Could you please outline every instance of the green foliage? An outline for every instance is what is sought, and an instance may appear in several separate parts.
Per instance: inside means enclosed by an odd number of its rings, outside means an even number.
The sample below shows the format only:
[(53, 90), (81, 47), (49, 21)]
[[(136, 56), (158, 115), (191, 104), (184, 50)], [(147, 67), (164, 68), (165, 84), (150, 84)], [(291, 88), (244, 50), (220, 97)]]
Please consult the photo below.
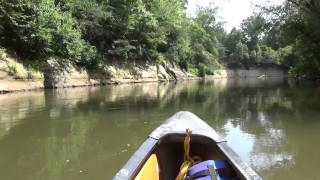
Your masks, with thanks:
[(225, 39), (224, 44), (224, 45), (226, 49), (226, 55), (228, 56), (234, 52), (235, 52), (236, 48), (236, 45), (240, 42), (241, 42), (242, 37), (242, 33), (236, 29), (234, 28), (233, 28), (230, 33), (229, 33)]
[(258, 15), (253, 15), (255, 16), (251, 16), (241, 22), (241, 27), (243, 34), (243, 41), (248, 47), (250, 51), (255, 50), (256, 50), (259, 43), (259, 41), (261, 38), (262, 33), (264, 30), (266, 25), (265, 20), (264, 18)]
[(320, 2), (312, 0), (286, 0), (281, 6), (262, 7), (261, 14), (266, 17), (269, 28), (264, 39), (264, 43), (278, 51), (280, 63), (287, 68), (291, 68), (290, 72), (291, 72), (297, 75), (318, 76), (320, 75), (320, 56), (318, 52), (320, 51), (320, 24), (319, 20), (320, 16)]
[(11, 1), (1, 0), (0, 3), (0, 45), (9, 49), (14, 48), (16, 52), (23, 56), (27, 56), (35, 54), (35, 49), (40, 46), (41, 42), (39, 42), (36, 38), (32, 39), (31, 36), (34, 35), (33, 33), (35, 30), (36, 15), (37, 11), (35, 7), (28, 3), (28, 1), (13, 0)]
[(67, 11), (62, 11), (60, 7), (55, 5), (55, 0), (46, 0), (41, 2), (39, 6), (41, 16), (37, 17), (38, 34), (39, 38), (43, 40), (43, 51), (45, 51), (45, 56), (49, 57), (54, 56), (60, 57), (62, 61), (70, 61), (68, 62), (61, 62), (66, 64), (70, 62), (77, 64), (90, 63), (91, 59), (90, 55), (94, 49), (87, 44), (81, 37), (81, 32), (79, 26), (76, 25), (71, 13)]
[(291, 62), (295, 58), (290, 44), (284, 42), (285, 37), (279, 37), (281, 29), (278, 23), (273, 24), (265, 18), (265, 14), (261, 13), (249, 17), (242, 22), (240, 31), (234, 28), (226, 37), (223, 43), (225, 48), (225, 52), (224, 56), (219, 55), (224, 59), (225, 64), (230, 67), (243, 67), (247, 68), (253, 66), (277, 66), (288, 69), (295, 65)]
[(198, 74), (200, 77), (204, 77), (206, 74), (206, 67), (203, 63), (199, 63), (201, 64), (198, 64), (198, 68), (197, 69), (199, 70)]
[[(31, 63), (38, 63), (43, 64), (45, 59), (54, 56), (59, 58), (61, 64), (85, 64), (90, 63), (91, 59), (95, 57), (89, 55), (95, 54), (93, 48), (81, 38), (81, 32), (79, 26), (77, 25), (69, 11), (63, 11), (61, 7), (53, 0), (32, 0), (34, 1), (20, 0), (8, 1), (2, 0), (0, 6), (1, 10), (0, 15), (0, 27), (7, 27), (0, 30), (1, 45), (15, 52), (24, 59), (34, 59), (37, 61)], [(29, 63), (31, 61), (25, 61)]]
[(165, 61), (171, 61), (179, 64), (182, 68), (196, 72), (208, 72), (221, 67), (218, 58), (223, 47), (222, 42), (226, 35), (221, 23), (216, 21), (216, 8), (212, 6), (198, 9), (195, 18), (188, 18), (185, 11), (186, 1), (182, 0), (105, 0), (101, 1), (89, 0), (14, 0), (10, 2), (1, 0), (0, 33), (1, 45), (15, 52), (24, 59), (25, 63), (36, 64), (43, 64), (48, 57), (57, 57), (62, 65), (72, 64), (90, 69), (101, 67), (105, 63), (128, 63), (138, 61), (148, 61), (158, 63)]
[(6, 50), (1, 48), (0, 46), (0, 60), (2, 60), (6, 57), (4, 57), (6, 54)]
[(28, 74), (29, 74), (27, 70), (28, 69), (25, 69), (23, 65), (12, 60), (10, 60), (6, 62), (7, 66), (7, 72), (9, 76), (11, 76), (16, 79), (28, 79)]
[(318, 20), (320, 16), (320, 6), (318, 1), (306, 0), (287, 0), (283, 5), (274, 7), (261, 7), (260, 12), (243, 20), (239, 29), (233, 29), (227, 34), (223, 27), (223, 23), (217, 20), (217, 10), (212, 3), (206, 7), (199, 7), (192, 18), (186, 16), (186, 0), (52, 0), (0, 0), (0, 46), (16, 54), (23, 59), (23, 63), (41, 69), (50, 57), (55, 57), (63, 66), (74, 65), (96, 71), (111, 63), (120, 63), (145, 62), (160, 63), (168, 61), (178, 64), (187, 71), (201, 75), (212, 74), (214, 70), (226, 66), (230, 67), (273, 66), (280, 66), (300, 74), (320, 74), (320, 48), (320, 24)]

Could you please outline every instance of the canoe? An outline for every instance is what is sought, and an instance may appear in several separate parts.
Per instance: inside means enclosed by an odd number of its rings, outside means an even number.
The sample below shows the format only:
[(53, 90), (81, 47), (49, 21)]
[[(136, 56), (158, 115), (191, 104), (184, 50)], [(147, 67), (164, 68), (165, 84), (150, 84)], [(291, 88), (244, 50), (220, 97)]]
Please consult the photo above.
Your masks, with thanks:
[(257, 173), (242, 160), (227, 144), (226, 140), (223, 138), (213, 129), (210, 126), (195, 115), (190, 112), (181, 111), (171, 117), (165, 122), (153, 131), (146, 140), (114, 177), (113, 180), (161, 180), (174, 180), (180, 172), (180, 168), (185, 159), (184, 158), (184, 153), (185, 151), (184, 144), (186, 136), (186, 129), (191, 129), (192, 131), (190, 145), (190, 155), (200, 157), (202, 162), (221, 162), (225, 163), (224, 169), (230, 178), (224, 178), (227, 179), (246, 179), (259, 180), (261, 179)]

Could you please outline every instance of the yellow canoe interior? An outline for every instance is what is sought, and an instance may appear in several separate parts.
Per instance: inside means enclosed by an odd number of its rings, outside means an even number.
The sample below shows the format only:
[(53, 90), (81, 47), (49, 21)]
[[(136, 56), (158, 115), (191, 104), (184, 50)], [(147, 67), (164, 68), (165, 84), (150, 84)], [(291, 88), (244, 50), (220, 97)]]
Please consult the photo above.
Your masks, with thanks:
[(158, 160), (156, 154), (152, 154), (148, 159), (141, 169), (138, 174), (135, 178), (135, 180), (150, 180), (151, 176), (153, 180), (158, 180), (160, 179), (159, 168)]
[[(175, 178), (179, 172), (180, 167), (183, 162), (183, 153), (184, 155), (183, 145), (184, 135), (168, 135), (162, 139), (157, 143), (155, 148), (153, 152), (147, 159), (139, 170), (135, 178), (137, 180), (156, 180), (165, 179), (163, 180), (175, 179)], [(215, 142), (208, 138), (200, 136), (192, 136), (191, 141), (191, 145), (190, 152), (191, 156), (199, 156), (203, 160), (227, 160), (223, 153), (219, 149)], [(236, 177), (236, 173), (231, 167), (230, 169), (231, 176), (234, 173)]]

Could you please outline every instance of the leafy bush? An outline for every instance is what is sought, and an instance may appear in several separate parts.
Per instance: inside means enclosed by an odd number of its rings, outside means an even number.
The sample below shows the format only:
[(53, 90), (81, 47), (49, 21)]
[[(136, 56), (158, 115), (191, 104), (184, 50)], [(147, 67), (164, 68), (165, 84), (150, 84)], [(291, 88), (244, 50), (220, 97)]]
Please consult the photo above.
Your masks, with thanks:
[[(76, 23), (72, 16), (71, 12), (62, 10), (60, 6), (56, 4), (54, 0), (41, 0), (37, 1), (21, 0), (6, 1), (2, 0), (0, 7), (5, 11), (1, 11), (0, 18), (0, 26), (7, 27), (0, 30), (0, 38), (3, 39), (2, 45), (15, 52), (21, 57), (25, 59), (32, 59), (39, 64), (43, 64), (44, 63), (43, 59), (54, 56), (59, 58), (61, 64), (83, 64), (82, 61), (89, 61), (93, 57), (83, 56), (89, 51), (94, 51), (90, 45), (81, 38), (81, 33), (80, 28)], [(25, 61), (28, 63), (31, 61)]]

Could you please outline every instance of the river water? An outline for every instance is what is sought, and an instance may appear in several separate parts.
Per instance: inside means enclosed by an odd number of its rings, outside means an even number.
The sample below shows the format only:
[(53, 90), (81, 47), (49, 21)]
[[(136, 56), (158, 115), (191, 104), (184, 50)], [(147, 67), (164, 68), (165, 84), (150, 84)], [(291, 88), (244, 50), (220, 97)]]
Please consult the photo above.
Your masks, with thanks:
[(297, 179), (320, 179), (319, 167), (320, 159), (320, 88), (310, 83), (301, 84), (280, 79), (269, 79), (265, 80), (253, 79), (227, 79), (204, 82), (191, 81), (178, 83), (156, 84), (158, 83), (69, 89), (38, 91), (0, 95), (0, 180), (95, 180), (110, 179), (145, 139), (149, 133), (166, 119), (177, 111), (184, 110), (191, 111), (203, 119), (225, 137), (232, 148), (265, 179), (293, 180)]

